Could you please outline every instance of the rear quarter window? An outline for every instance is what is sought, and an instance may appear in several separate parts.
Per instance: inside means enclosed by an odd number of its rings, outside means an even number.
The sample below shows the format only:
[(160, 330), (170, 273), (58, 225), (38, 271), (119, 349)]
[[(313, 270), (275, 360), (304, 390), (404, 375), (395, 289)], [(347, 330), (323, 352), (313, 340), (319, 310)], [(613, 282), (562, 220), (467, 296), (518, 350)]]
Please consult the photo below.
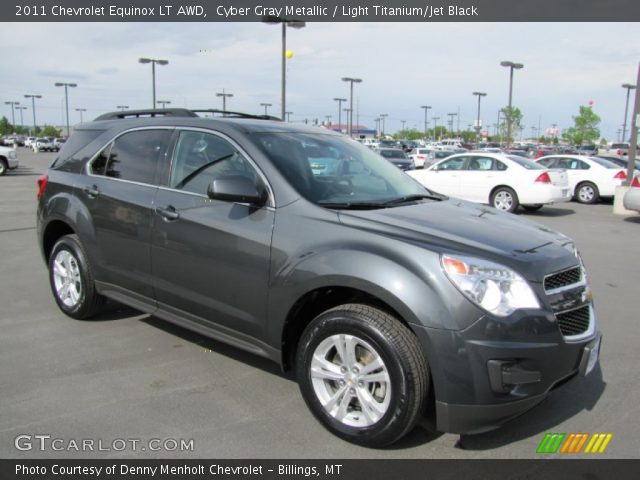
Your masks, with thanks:
[(90, 129), (83, 129), (81, 130), (76, 130), (63, 145), (52, 165), (52, 168), (58, 167), (66, 162), (82, 149), (104, 132), (104, 130)]

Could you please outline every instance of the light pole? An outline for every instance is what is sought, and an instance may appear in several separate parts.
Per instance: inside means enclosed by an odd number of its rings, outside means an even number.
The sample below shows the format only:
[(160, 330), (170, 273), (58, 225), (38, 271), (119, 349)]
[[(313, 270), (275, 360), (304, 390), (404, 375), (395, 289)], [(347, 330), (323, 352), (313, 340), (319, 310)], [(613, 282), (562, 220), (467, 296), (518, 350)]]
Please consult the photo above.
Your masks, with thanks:
[(65, 91), (65, 100), (66, 118), (66, 122), (67, 138), (70, 134), (69, 117), (68, 92), (68, 87), (74, 88), (78, 85), (75, 83), (56, 82), (54, 85), (57, 87), (64, 87)]
[(325, 115), (325, 117), (327, 120), (329, 127), (331, 124), (332, 115)]
[(446, 114), (450, 117), (449, 122), (451, 131), (453, 134), (454, 117), (457, 116), (457, 113), (450, 113)]
[(346, 77), (342, 77), (342, 81), (350, 83), (350, 101), (348, 127), (348, 135), (350, 136), (352, 135), (353, 121), (353, 83), (361, 83), (362, 79), (358, 78)]
[(376, 131), (376, 137), (377, 137), (380, 130), (380, 123), (381, 119), (378, 117), (374, 119), (376, 127), (375, 129)]
[(33, 128), (34, 128), (33, 132), (33, 136), (36, 136), (36, 116), (35, 103), (35, 99), (41, 99), (43, 95), (25, 94), (24, 97), (27, 98), (31, 98), (32, 102), (33, 123)]
[(7, 105), (11, 105), (12, 117), (12, 125), (14, 128), (15, 131), (15, 118), (14, 107), (20, 104), (20, 102), (14, 101), (5, 101), (6, 106)]
[(79, 112), (80, 116), (80, 123), (83, 123), (83, 112), (87, 111), (86, 110), (85, 108), (76, 108), (75, 111)]
[[(343, 110), (347, 119), (347, 123), (348, 123), (349, 116), (351, 111), (349, 108), (344, 108)], [(347, 124), (347, 131), (349, 131), (349, 125)]]
[(130, 108), (128, 105), (119, 105), (115, 108), (117, 108), (121, 111), (123, 111)]
[(165, 66), (169, 63), (167, 60), (146, 58), (139, 58), (139, 63), (144, 64), (151, 63), (152, 67), (152, 108), (156, 110), (156, 87), (155, 68), (156, 64)]
[(487, 95), (485, 92), (473, 92), (473, 95), (478, 97), (477, 117), (476, 122), (476, 126), (477, 138), (478, 140), (480, 136), (481, 124), (480, 118), (481, 104), (481, 98)]
[(226, 102), (227, 98), (229, 98), (233, 97), (233, 93), (225, 93), (225, 92), (224, 88), (221, 93), (216, 93), (216, 96), (222, 98), (222, 103), (223, 117), (226, 111)]
[(432, 117), (432, 118), (434, 121), (434, 141), (437, 137), (437, 121), (441, 118), (439, 117)]
[(428, 110), (432, 108), (433, 107), (426, 105), (424, 105), (420, 107), (423, 109), (424, 109), (425, 113), (424, 122), (424, 128), (425, 140), (427, 140), (428, 132)]
[(510, 70), (509, 97), (508, 109), (507, 124), (507, 147), (511, 141), (512, 119), (513, 117), (511, 109), (512, 107), (512, 99), (513, 81), (514, 69), (522, 69), (524, 65), (520, 63), (516, 63), (511, 61), (503, 61), (499, 64), (504, 67), (508, 67)]
[(628, 109), (630, 93), (631, 90), (636, 88), (636, 86), (628, 83), (624, 83), (621, 87), (627, 90), (626, 99), (624, 119), (623, 127), (622, 132), (622, 140), (620, 141), (624, 142), (626, 137), (626, 130), (628, 114)]
[(298, 29), (304, 28), (306, 26), (306, 22), (292, 18), (281, 17), (279, 16), (265, 15), (262, 19), (263, 23), (276, 24), (282, 24), (282, 42), (281, 46), (282, 50), (281, 62), (281, 119), (284, 120), (286, 112), (286, 62), (287, 58), (286, 39), (286, 27)]
[(333, 100), (338, 102), (338, 126), (341, 132), (342, 129), (341, 126), (341, 117), (342, 107), (342, 103), (347, 101), (347, 99), (343, 98), (334, 98)]
[(17, 106), (16, 109), (18, 109), (20, 113), (20, 119), (21, 127), (24, 127), (23, 116), (23, 111), (27, 109), (27, 107), (25, 106)]
[(264, 107), (264, 115), (267, 116), (268, 116), (268, 112), (267, 111), (268, 107), (270, 107), (273, 105), (270, 103), (260, 103), (260, 106)]
[(288, 111), (284, 113), (286, 114), (286, 120), (289, 124), (291, 122), (290, 117), (293, 112), (289, 111)]
[(406, 120), (401, 120), (402, 130), (404, 133), (406, 122)]
[(388, 116), (388, 114), (384, 113), (385, 114), (380, 114), (379, 116), (381, 119), (381, 136), (384, 137), (385, 131), (385, 120)]
[(166, 107), (166, 105), (171, 104), (171, 101), (167, 100), (157, 100), (156, 103), (157, 104), (161, 105), (164, 110)]

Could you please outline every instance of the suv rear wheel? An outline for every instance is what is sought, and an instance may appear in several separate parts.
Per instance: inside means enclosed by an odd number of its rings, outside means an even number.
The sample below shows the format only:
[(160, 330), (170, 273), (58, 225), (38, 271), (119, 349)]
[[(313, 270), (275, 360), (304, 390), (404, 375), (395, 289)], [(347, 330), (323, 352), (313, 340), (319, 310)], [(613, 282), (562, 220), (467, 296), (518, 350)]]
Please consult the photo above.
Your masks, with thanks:
[(349, 304), (337, 307), (322, 313), (307, 326), (299, 343), (296, 360), (297, 377), (303, 397), (313, 413), (327, 429), (348, 441), (372, 447), (381, 447), (397, 441), (414, 427), (424, 411), (429, 381), (427, 364), (415, 335), (397, 319), (375, 308), (358, 304)]
[(105, 298), (96, 292), (93, 274), (83, 247), (77, 235), (65, 235), (53, 247), (49, 260), (49, 274), (51, 288), (56, 302), (61, 310), (70, 317), (78, 319), (84, 319), (89, 318), (99, 312), (104, 303)]

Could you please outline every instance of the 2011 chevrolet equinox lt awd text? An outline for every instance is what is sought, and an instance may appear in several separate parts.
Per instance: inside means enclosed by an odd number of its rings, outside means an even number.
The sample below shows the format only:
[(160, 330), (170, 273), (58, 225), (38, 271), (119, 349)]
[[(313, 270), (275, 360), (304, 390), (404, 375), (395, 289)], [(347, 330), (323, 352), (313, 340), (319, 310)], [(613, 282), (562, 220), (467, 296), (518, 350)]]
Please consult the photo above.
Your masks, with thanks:
[(426, 415), (440, 432), (471, 433), (492, 429), (534, 407), (555, 387), (574, 376), (588, 374), (598, 361), (600, 339), (588, 280), (579, 253), (570, 238), (517, 216), (431, 192), (380, 156), (347, 137), (326, 130), (240, 114), (203, 118), (194, 111), (172, 109), (108, 113), (76, 128), (47, 173), (39, 179), (38, 238), (48, 269), (52, 291), (59, 308), (72, 318), (85, 319), (97, 314), (106, 297), (280, 363), (284, 369), (295, 369), (303, 399), (323, 426), (348, 441), (375, 447), (391, 444), (411, 430)]

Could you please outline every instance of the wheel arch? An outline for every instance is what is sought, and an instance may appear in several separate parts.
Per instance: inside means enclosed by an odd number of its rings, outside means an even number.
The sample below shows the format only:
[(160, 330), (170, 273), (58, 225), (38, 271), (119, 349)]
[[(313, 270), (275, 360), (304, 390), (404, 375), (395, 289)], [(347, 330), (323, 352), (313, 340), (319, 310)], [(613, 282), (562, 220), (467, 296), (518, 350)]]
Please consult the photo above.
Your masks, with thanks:
[(42, 234), (42, 250), (46, 262), (48, 262), (52, 250), (57, 241), (65, 235), (76, 234), (75, 230), (65, 221), (59, 219), (55, 219), (46, 224)]

